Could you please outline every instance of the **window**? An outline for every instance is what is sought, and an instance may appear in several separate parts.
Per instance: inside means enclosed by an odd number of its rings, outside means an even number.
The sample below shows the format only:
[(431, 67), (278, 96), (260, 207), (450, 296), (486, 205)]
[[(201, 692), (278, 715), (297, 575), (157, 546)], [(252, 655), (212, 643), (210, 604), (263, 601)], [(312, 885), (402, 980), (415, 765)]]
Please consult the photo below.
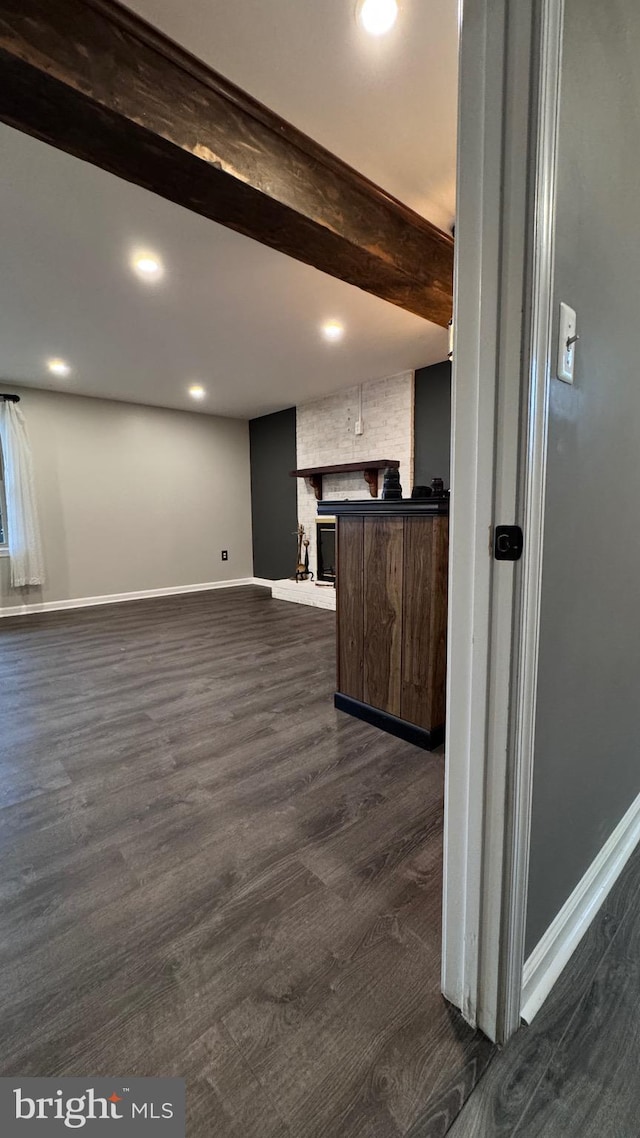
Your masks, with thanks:
[(7, 549), (6, 507), (6, 502), (1, 453), (0, 455), (0, 554)]

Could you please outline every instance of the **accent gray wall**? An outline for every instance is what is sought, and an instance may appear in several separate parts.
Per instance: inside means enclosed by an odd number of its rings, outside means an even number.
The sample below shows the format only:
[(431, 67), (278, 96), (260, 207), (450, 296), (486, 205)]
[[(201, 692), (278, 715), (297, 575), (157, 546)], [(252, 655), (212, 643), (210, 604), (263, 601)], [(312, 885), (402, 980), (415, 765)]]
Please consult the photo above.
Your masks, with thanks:
[[(210, 582), (252, 576), (248, 422), (18, 387), (5, 381), (5, 389), (20, 392), (33, 452), (37, 493), (42, 527), (47, 582), (43, 589), (10, 590), (8, 558), (0, 558), (0, 607), (79, 598)], [(229, 562), (221, 561), (221, 549), (229, 550)]]
[(562, 299), (577, 309), (579, 340), (574, 387), (552, 380), (551, 397), (532, 827), (527, 927), (527, 953), (534, 948), (640, 790), (638, 743), (640, 663), (640, 343), (637, 296), (640, 279), (640, 230), (638, 188), (640, 181), (640, 6), (636, 0), (566, 0), (557, 210), (556, 303)]
[(451, 399), (451, 365), (448, 360), (437, 364), (419, 369), (415, 372), (414, 449), (414, 484), (428, 486), (434, 477), (442, 477), (447, 488), (450, 484)]
[(275, 581), (290, 576), (295, 569), (296, 554), (297, 494), (296, 480), (290, 477), (290, 471), (296, 468), (296, 408), (291, 408), (254, 419), (249, 422), (250, 437), (253, 558), (254, 575)]

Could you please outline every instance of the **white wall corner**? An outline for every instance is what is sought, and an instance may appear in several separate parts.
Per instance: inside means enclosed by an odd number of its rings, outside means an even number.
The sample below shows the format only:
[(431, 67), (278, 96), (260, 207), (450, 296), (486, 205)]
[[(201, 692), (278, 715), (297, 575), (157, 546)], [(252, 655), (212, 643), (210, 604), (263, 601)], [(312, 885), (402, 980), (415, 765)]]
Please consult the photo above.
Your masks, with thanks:
[(529, 1025), (549, 994), (640, 841), (640, 798), (639, 794), (597, 856), (527, 960), (524, 966), (521, 1016)]

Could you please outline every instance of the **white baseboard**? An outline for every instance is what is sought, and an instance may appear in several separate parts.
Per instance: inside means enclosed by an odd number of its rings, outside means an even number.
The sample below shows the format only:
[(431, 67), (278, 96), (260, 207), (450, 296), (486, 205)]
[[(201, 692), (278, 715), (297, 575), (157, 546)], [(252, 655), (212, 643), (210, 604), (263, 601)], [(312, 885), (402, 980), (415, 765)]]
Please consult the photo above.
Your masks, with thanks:
[(523, 975), (523, 990), (521, 1014), (526, 1023), (530, 1023), (546, 998), (628, 861), (640, 840), (640, 794), (628, 810), (532, 953), (525, 963)]
[(266, 579), (258, 577), (253, 577), (251, 582), (255, 585), (263, 587), (271, 588), (275, 582), (271, 579)]
[(144, 599), (244, 586), (258, 583), (251, 577), (220, 581), (168, 587), (124, 593), (36, 603), (29, 603), (0, 608), (0, 618), (71, 609), (113, 604)]

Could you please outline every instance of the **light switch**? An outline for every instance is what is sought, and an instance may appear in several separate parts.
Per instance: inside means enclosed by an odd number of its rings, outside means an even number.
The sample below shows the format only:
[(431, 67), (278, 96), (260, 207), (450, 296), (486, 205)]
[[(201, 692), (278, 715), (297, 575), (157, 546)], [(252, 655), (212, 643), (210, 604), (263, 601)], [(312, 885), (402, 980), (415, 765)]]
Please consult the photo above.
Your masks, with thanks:
[(575, 360), (576, 343), (578, 338), (576, 331), (577, 321), (576, 312), (566, 304), (561, 301), (560, 309), (558, 355), (557, 378), (563, 381), (573, 385)]

